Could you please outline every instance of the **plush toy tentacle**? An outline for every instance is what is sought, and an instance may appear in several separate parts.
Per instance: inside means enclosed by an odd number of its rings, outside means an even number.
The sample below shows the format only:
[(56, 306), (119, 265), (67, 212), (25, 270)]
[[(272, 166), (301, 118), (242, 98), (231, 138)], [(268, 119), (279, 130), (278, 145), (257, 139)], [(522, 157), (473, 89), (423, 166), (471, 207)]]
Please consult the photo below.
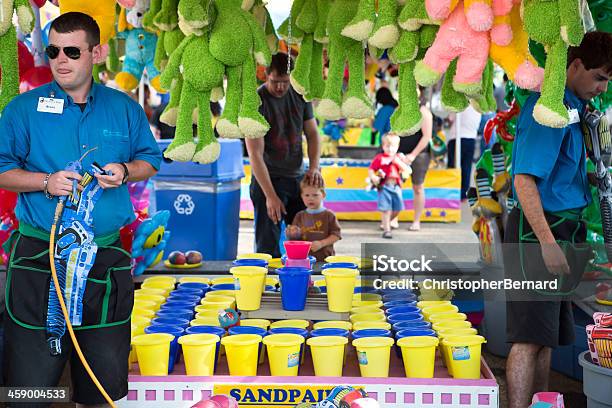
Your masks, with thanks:
[(221, 137), (230, 138), (241, 138), (242, 135), (238, 126), (238, 119), (241, 102), (241, 82), (242, 66), (234, 67), (227, 66), (226, 69), (227, 82), (226, 103), (223, 112), (216, 125), (216, 129)]
[(177, 121), (178, 109), (182, 92), (183, 82), (182, 76), (179, 75), (172, 83), (170, 90), (170, 98), (168, 103), (164, 110), (160, 116), (160, 121), (170, 126), (176, 126)]
[(391, 117), (391, 129), (401, 136), (408, 136), (417, 132), (421, 128), (422, 115), (420, 111), (419, 99), (417, 92), (417, 85), (414, 76), (414, 71), (415, 61), (410, 61), (399, 65), (399, 108), (395, 111)]
[(379, 0), (377, 19), (369, 39), (368, 42), (378, 48), (385, 49), (393, 47), (397, 42), (400, 35), (397, 23), (396, 24), (398, 10), (397, 0)]
[(314, 39), (313, 34), (306, 34), (302, 41), (299, 53), (295, 63), (295, 68), (291, 73), (290, 79), (293, 87), (296, 92), (303, 96), (310, 94), (310, 77), (311, 61), (313, 54)]
[(15, 28), (11, 25), (5, 34), (0, 37), (0, 66), (2, 69), (0, 92), (0, 113), (12, 99), (19, 94), (19, 80), (18, 57), (18, 52), (16, 32)]
[(182, 89), (178, 114), (176, 130), (174, 139), (164, 153), (164, 157), (177, 161), (191, 161), (196, 149), (196, 145), (193, 140), (193, 126), (192, 113), (197, 105), (198, 92), (185, 82)]
[(496, 109), (496, 102), (493, 94), (494, 88), (493, 81), (494, 69), (492, 60), (490, 58), (483, 72), (483, 85), (481, 94), (471, 100), (471, 104), (475, 110), (481, 113), (494, 112)]
[(297, 26), (306, 33), (314, 33), (316, 28), (317, 20), (317, 5), (316, 1), (309, 0), (309, 1), (304, 2), (302, 7), (295, 21)]
[(365, 79), (364, 74), (365, 68), (364, 53), (363, 48), (361, 43), (355, 42), (348, 50), (349, 79), (348, 84), (348, 88), (342, 106), (342, 112), (344, 116), (351, 118), (362, 119), (371, 117), (372, 113), (372, 103), (365, 92), (364, 87)]
[(253, 16), (247, 12), (241, 10), (241, 15), (249, 26), (250, 30), (253, 40), (253, 51), (256, 61), (260, 64), (266, 66), (270, 64), (271, 59), (271, 55), (269, 47), (267, 41), (265, 37), (265, 33), (260, 25), (259, 26)]
[(566, 75), (566, 68), (565, 70), (568, 49), (562, 38), (559, 38), (555, 44), (550, 48), (547, 57), (545, 71), (547, 75), (544, 78), (541, 95), (534, 109), (533, 116), (537, 122), (545, 126), (556, 128), (561, 128), (567, 126), (569, 119), (569, 115), (567, 109), (563, 104)]
[(566, 44), (572, 46), (579, 46), (581, 43), (584, 36), (584, 32), (580, 8), (581, 2), (569, 0), (558, 0), (557, 3), (559, 7), (559, 14), (561, 27), (560, 28), (560, 34)]
[(317, 108), (317, 112), (323, 119), (332, 120), (336, 120), (340, 119), (342, 115), (341, 106), (342, 101), (341, 96), (345, 60), (343, 51), (334, 43), (329, 43), (328, 50), (329, 66), (327, 79), (323, 96)]
[(259, 138), (264, 137), (270, 127), (267, 121), (259, 112), (259, 108), (261, 104), (261, 100), (257, 92), (256, 69), (255, 62), (251, 59), (247, 59), (242, 69), (242, 101), (239, 114), (238, 122), (241, 133), (247, 138)]
[(357, 41), (365, 41), (370, 35), (374, 26), (374, 22), (376, 18), (376, 13), (375, 0), (360, 0), (358, 8), (354, 17), (342, 30), (341, 35), (351, 38)]
[(168, 63), (164, 70), (161, 74), (160, 80), (161, 86), (167, 89), (171, 88), (173, 80), (181, 76), (180, 67), (186, 47), (196, 38), (192, 35), (184, 38), (174, 52), (170, 55)]
[(167, 62), (168, 55), (167, 55), (165, 47), (165, 43), (164, 38), (166, 33), (162, 30), (158, 35), (158, 40), (157, 45), (155, 50), (154, 61), (154, 66), (160, 71)]
[(220, 154), (220, 146), (214, 135), (212, 127), (209, 103), (210, 97), (210, 91), (206, 92), (198, 92), (198, 99), (199, 112), (198, 117), (198, 142), (195, 153), (192, 160), (199, 163), (204, 164), (212, 163), (217, 160)]

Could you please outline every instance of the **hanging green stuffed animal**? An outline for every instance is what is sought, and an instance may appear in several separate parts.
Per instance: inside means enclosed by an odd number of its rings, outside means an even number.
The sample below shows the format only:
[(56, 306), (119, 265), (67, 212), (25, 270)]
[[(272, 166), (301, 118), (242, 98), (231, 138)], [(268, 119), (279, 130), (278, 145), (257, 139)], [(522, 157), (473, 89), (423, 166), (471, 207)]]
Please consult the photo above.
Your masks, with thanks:
[[(209, 103), (212, 89), (216, 87), (223, 78), (224, 66), (209, 53), (209, 36), (205, 34), (200, 36), (191, 35), (183, 40), (180, 45), (171, 55), (167, 66), (161, 76), (162, 85), (167, 86), (182, 75), (183, 81), (179, 104), (175, 138), (166, 150), (163, 156), (178, 161), (193, 161), (201, 163), (210, 163), (216, 161), (220, 152), (220, 147), (214, 135), (212, 127)], [(193, 112), (198, 109), (198, 144), (193, 141)]]
[(211, 0), (179, 0), (178, 7), (178, 24), (182, 32), (187, 36), (192, 35), (190, 34), (202, 35), (204, 31), (204, 27), (208, 26), (211, 22), (211, 18), (210, 14), (211, 8)]
[[(365, 66), (364, 49), (362, 43), (351, 38), (346, 37), (341, 34), (344, 29), (356, 15), (356, 7), (359, 0), (336, 0), (332, 3), (329, 13), (327, 28), (329, 36), (328, 54), (329, 64), (328, 77), (326, 83), (325, 91), (317, 110), (318, 115), (327, 120), (337, 120), (343, 117), (362, 119), (372, 117), (372, 102), (365, 93), (364, 85), (365, 81), (364, 74)], [(348, 62), (349, 72), (348, 88), (343, 97), (342, 92), (345, 63)]]
[(251, 11), (259, 25), (263, 28), (268, 46), (272, 55), (278, 53), (278, 37), (275, 30), (271, 17), (266, 7), (267, 1), (261, 0), (257, 0)]
[(367, 40), (370, 45), (376, 48), (384, 50), (393, 47), (399, 39), (400, 34), (397, 22), (399, 6), (404, 4), (406, 0), (378, 0), (378, 8), (376, 11), (376, 0), (360, 0), (356, 15), (342, 31), (342, 34), (357, 41), (363, 41)]
[(253, 5), (254, 0), (213, 0), (216, 11), (216, 16), (210, 36), (210, 52), (215, 59), (224, 65), (227, 78), (226, 104), (223, 112), (217, 123), (216, 128), (220, 136), (231, 138), (259, 138), (264, 136), (269, 129), (269, 125), (263, 116), (258, 111), (261, 101), (257, 92), (256, 71), (256, 61), (262, 65), (269, 65), (271, 58), (270, 50), (266, 42), (265, 34), (253, 16), (248, 11)]
[(28, 0), (3, 0), (0, 4), (0, 66), (2, 70), (2, 74), (0, 88), (0, 111), (1, 113), (10, 100), (19, 94), (19, 75), (18, 58), (17, 35), (16, 30), (12, 23), (13, 13), (15, 9), (17, 13), (17, 20), (21, 31), (26, 34), (32, 32), (34, 25), (34, 16)]
[(534, 109), (533, 116), (537, 122), (545, 126), (560, 128), (567, 126), (569, 122), (569, 114), (563, 102), (566, 79), (566, 70), (568, 46), (579, 46), (584, 35), (584, 31), (580, 11), (580, 2), (576, 0), (523, 0), (523, 18), (525, 30), (531, 39), (545, 45), (547, 56), (544, 80), (540, 97)]
[(408, 0), (401, 14), (409, 14), (413, 16), (421, 16), (419, 24), (407, 25), (410, 29), (402, 29), (398, 43), (389, 51), (389, 56), (392, 62), (399, 64), (399, 107), (393, 114), (391, 118), (391, 129), (401, 136), (408, 136), (417, 132), (421, 127), (422, 116), (420, 110), (419, 98), (417, 92), (417, 86), (414, 75), (415, 60), (423, 58), (426, 51), (433, 42), (438, 28), (433, 21), (427, 18), (424, 0)]

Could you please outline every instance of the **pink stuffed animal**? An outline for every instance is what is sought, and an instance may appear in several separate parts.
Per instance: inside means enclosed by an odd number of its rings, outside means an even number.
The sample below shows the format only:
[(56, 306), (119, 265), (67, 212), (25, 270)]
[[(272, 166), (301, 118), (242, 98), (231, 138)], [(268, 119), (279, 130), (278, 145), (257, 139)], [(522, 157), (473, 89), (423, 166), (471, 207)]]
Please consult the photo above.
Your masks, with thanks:
[[(464, 10), (467, 22), (472, 29), (476, 31), (487, 31), (491, 29), (494, 18), (494, 12), (491, 6), (493, 0), (464, 0), (462, 8)], [(425, 4), (427, 12), (433, 20), (441, 21), (446, 20), (457, 5), (457, 0), (426, 0)]]
[[(429, 48), (422, 61), (417, 62), (414, 73), (416, 81), (423, 86), (431, 86), (439, 80), (453, 60), (457, 57), (457, 72), (453, 81), (453, 87), (458, 91), (470, 96), (477, 95), (481, 90), (483, 72), (488, 60), (490, 43), (488, 31), (475, 31), (468, 23), (464, 10), (463, 2), (459, 1), (451, 11), (450, 15), (441, 25), (433, 45)], [(430, 14), (430, 17), (436, 19), (437, 17)]]

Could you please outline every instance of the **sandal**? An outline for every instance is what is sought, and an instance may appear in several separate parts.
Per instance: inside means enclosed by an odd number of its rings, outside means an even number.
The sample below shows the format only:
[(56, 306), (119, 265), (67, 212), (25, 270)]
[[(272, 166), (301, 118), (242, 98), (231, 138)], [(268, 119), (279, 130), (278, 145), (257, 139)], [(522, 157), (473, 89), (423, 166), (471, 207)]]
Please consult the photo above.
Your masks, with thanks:
[(420, 225), (421, 224), (417, 225), (412, 224), (408, 229), (410, 231), (420, 231)]
[(384, 233), (383, 231), (382, 238), (388, 239), (392, 239), (392, 235), (391, 231), (385, 231)]

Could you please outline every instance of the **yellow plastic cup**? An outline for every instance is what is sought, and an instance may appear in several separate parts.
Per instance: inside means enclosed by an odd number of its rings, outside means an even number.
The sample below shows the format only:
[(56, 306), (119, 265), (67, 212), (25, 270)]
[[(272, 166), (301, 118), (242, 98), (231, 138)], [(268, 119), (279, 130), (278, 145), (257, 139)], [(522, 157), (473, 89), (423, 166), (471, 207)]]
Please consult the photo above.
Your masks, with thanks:
[(394, 343), (394, 339), (387, 337), (366, 337), (353, 340), (352, 344), (356, 349), (361, 375), (363, 377), (388, 377), (389, 373), (390, 352), (391, 347)]
[(173, 335), (165, 333), (156, 333), (152, 334), (145, 334), (136, 336), (132, 339), (132, 343), (136, 348), (137, 357), (139, 364), (140, 374), (144, 376), (167, 376), (169, 359), (170, 345), (174, 338)]
[(137, 309), (143, 309), (157, 311), (160, 305), (154, 302), (140, 299), (136, 299), (135, 298), (133, 307)]
[(353, 324), (357, 322), (364, 321), (386, 321), (386, 318), (383, 312), (379, 312), (375, 313), (363, 313), (351, 315), (349, 319)]
[(194, 319), (190, 321), (190, 326), (214, 326), (221, 327), (218, 317), (199, 317)]
[(240, 322), (240, 326), (245, 326), (258, 327), (263, 329), (267, 331), (271, 324), (272, 323), (268, 320), (264, 319), (241, 319)]
[(462, 328), (468, 328), (472, 327), (470, 322), (469, 321), (461, 320), (444, 320), (437, 323), (432, 324), (432, 328), (437, 332), (441, 330), (447, 329)]
[(274, 286), (278, 284), (279, 283), (279, 279), (277, 277), (273, 276), (267, 276), (265, 281), (265, 285), (269, 285)]
[(155, 313), (153, 310), (137, 308), (133, 308), (132, 312), (132, 316), (143, 316), (152, 319), (155, 317)]
[(135, 325), (143, 330), (141, 334), (145, 333), (144, 332), (144, 328), (148, 327), (151, 323), (151, 318), (144, 316), (132, 315), (131, 320), (131, 324)]
[(141, 286), (141, 288), (134, 291), (134, 295), (136, 299), (137, 296), (144, 295), (154, 295), (161, 296), (165, 298), (167, 293), (165, 289), (147, 288), (142, 288)]
[(402, 338), (398, 340), (397, 345), (401, 348), (406, 377), (409, 378), (433, 378), (434, 373), (435, 353), (439, 340), (435, 337), (429, 336), (413, 336)]
[[(372, 293), (358, 293), (353, 295), (352, 300), (354, 304), (353, 306), (369, 306), (376, 305), (381, 308), (382, 304), (382, 297), (380, 294)], [(379, 306), (378, 302), (381, 302)]]
[(263, 341), (261, 336), (254, 334), (240, 334), (236, 335), (225, 336), (221, 339), (221, 343), (225, 348), (230, 375), (237, 376), (257, 376), (259, 344)]
[(441, 340), (447, 349), (447, 354), (448, 362), (450, 367), (449, 371), (452, 371), (452, 376), (457, 379), (480, 379), (481, 351), (481, 345), (487, 341), (484, 337), (476, 335), (469, 335), (467, 336), (449, 336)]
[(356, 321), (356, 322), (352, 324), (352, 329), (353, 331), (366, 329), (379, 329), (390, 330), (392, 326), (391, 325), (391, 324), (385, 321)]
[(464, 321), (467, 319), (467, 315), (463, 313), (453, 312), (448, 312), (446, 313), (437, 313), (429, 316), (429, 320), (432, 324), (437, 323), (442, 321), (455, 320)]
[(248, 253), (244, 254), (238, 255), (236, 259), (260, 259), (268, 261), (272, 259), (272, 256), (268, 254), (262, 253)]
[(371, 306), (362, 306), (358, 307), (352, 307), (350, 311), (350, 314), (369, 313), (375, 313), (382, 312), (382, 311), (379, 307)]
[(428, 307), (444, 305), (451, 305), (451, 302), (446, 300), (424, 300), (417, 302), (417, 306), (421, 309), (427, 308)]
[(143, 283), (152, 282), (164, 282), (168, 284), (170, 287), (170, 285), (174, 286), (176, 283), (176, 278), (175, 278), (171, 276), (164, 275), (162, 276), (154, 276), (148, 277), (143, 280)]
[(442, 313), (457, 313), (459, 310), (457, 306), (452, 304), (448, 305), (443, 305), (429, 306), (423, 309), (422, 308), (422, 313), (426, 321), (429, 321), (429, 317), (432, 315)]
[(205, 299), (206, 299), (212, 296), (212, 297), (221, 296), (231, 297), (235, 299), (236, 295), (236, 291), (234, 290), (221, 290), (217, 291), (213, 291), (207, 292), (204, 298)]
[(217, 318), (218, 320), (219, 315), (219, 311), (217, 310), (205, 309), (207, 310), (202, 310), (197, 313), (196, 312), (195, 319), (202, 318)]
[(241, 310), (249, 311), (258, 310), (260, 307), (261, 299), (267, 271), (267, 269), (263, 267), (247, 266), (236, 267), (230, 268), (230, 273), (239, 279), (240, 289), (236, 293), (236, 297), (237, 307)]
[(213, 285), (222, 284), (234, 284), (235, 282), (235, 278), (233, 277), (219, 277), (211, 280), (211, 284)]
[(325, 279), (319, 279), (314, 281), (314, 286), (321, 287), (322, 287), (326, 286), (326, 282)]
[(305, 329), (309, 327), (310, 326), (310, 322), (306, 320), (296, 319), (288, 319), (286, 320), (281, 320), (271, 323), (270, 328), (271, 329), (284, 327), (293, 328)]
[(328, 263), (352, 263), (358, 265), (359, 268), (361, 264), (361, 260), (359, 257), (351, 256), (336, 255), (332, 255), (325, 258), (325, 262)]
[(210, 279), (205, 277), (193, 276), (186, 276), (188, 277), (183, 277), (179, 279), (179, 284), (192, 282), (199, 283), (210, 284)]
[(342, 313), (345, 312), (349, 312), (352, 306), (353, 294), (355, 283), (355, 278), (359, 272), (355, 269), (341, 268), (329, 268), (322, 271), (322, 273), (325, 277), (327, 290), (328, 306), (329, 311)]
[(196, 306), (196, 312), (200, 307), (200, 309), (215, 310), (224, 310), (228, 308), (232, 308), (233, 304), (235, 303), (233, 299), (227, 300), (209, 300), (207, 299), (202, 301), (200, 305)]
[(313, 325), (313, 329), (330, 328), (342, 329), (351, 331), (353, 326), (350, 322), (337, 320), (332, 320), (330, 321), (321, 321), (314, 324)]
[(161, 304), (165, 303), (166, 299), (166, 297), (160, 295), (140, 294), (139, 295), (135, 295), (135, 301), (146, 301), (155, 303), (155, 308), (156, 312), (160, 308)]
[(380, 300), (360, 300), (362, 299), (357, 300), (353, 297), (352, 306), (355, 307), (373, 307), (380, 308), (383, 306), (383, 302)]
[(268, 267), (274, 269), (279, 269), (283, 267), (283, 265), (281, 259), (282, 258), (273, 258), (269, 260), (268, 261)]
[(143, 288), (149, 289), (149, 288), (162, 290), (165, 292), (164, 296), (168, 296), (171, 291), (174, 290), (174, 284), (170, 284), (169, 282), (165, 281), (157, 281), (153, 280), (155, 281), (144, 282), (141, 286)]
[(216, 346), (220, 339), (219, 335), (211, 334), (191, 334), (182, 336), (178, 339), (178, 343), (181, 344), (185, 363), (186, 375), (211, 376), (214, 374), (214, 367), (216, 351)]
[(348, 341), (347, 337), (339, 336), (321, 336), (307, 339), (307, 345), (310, 346), (315, 375), (318, 376), (326, 376), (341, 377), (344, 363), (345, 348)]
[(300, 363), (300, 352), (301, 346), (305, 341), (303, 336), (296, 334), (272, 334), (263, 338), (263, 342), (267, 349), (268, 358), (270, 366), (270, 371), (272, 376), (297, 376)]
[(215, 291), (213, 292), (208, 292), (207, 294), (201, 301), (202, 305), (205, 301), (219, 301), (234, 302), (235, 300), (235, 296), (232, 292), (231, 296), (230, 294), (225, 295), (223, 294), (217, 294), (217, 292), (224, 292), (222, 291)]
[(439, 338), (442, 339), (451, 336), (475, 335), (479, 334), (478, 333), (478, 332), (475, 328), (471, 327), (466, 327), (464, 328), (456, 328), (442, 329), (437, 332)]

